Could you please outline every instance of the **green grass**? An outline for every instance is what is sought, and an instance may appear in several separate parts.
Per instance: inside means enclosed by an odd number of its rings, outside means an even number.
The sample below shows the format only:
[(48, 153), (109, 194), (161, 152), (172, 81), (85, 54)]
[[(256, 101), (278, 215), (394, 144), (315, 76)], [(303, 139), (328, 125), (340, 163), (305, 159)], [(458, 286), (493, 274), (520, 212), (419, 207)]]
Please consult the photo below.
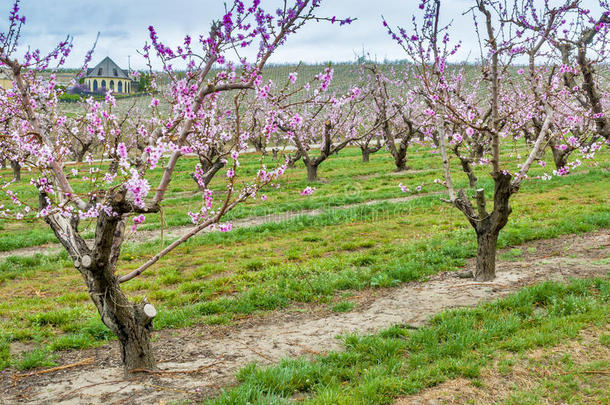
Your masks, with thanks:
[[(610, 314), (610, 278), (572, 281), (568, 284), (549, 282), (526, 288), (504, 299), (480, 305), (476, 308), (446, 311), (434, 317), (428, 326), (415, 330), (396, 325), (377, 334), (366, 336), (355, 334), (343, 337), (344, 351), (316, 357), (312, 360), (304, 358), (282, 360), (278, 365), (264, 368), (252, 363), (238, 373), (239, 386), (226, 390), (220, 397), (206, 402), (214, 405), (243, 403), (258, 404), (285, 404), (296, 398), (306, 404), (390, 404), (397, 397), (412, 394), (450, 379), (461, 377), (477, 380), (482, 370), (503, 352), (521, 352), (538, 347), (551, 347), (566, 339), (575, 339), (583, 328), (593, 325), (599, 328), (607, 327)], [(609, 366), (607, 359), (594, 365), (599, 369)], [(547, 314), (541, 317), (538, 310), (542, 310)]]
[[(400, 182), (412, 189), (424, 182), (424, 192), (442, 191), (442, 186), (433, 183), (435, 179), (442, 177), (442, 172), (439, 168), (439, 157), (425, 149), (414, 147), (409, 152), (409, 165), (418, 172), (393, 173), (392, 160), (388, 153), (379, 152), (366, 164), (360, 163), (360, 149), (352, 147), (329, 159), (320, 167), (320, 175), (326, 180), (316, 184), (316, 191), (312, 196), (302, 197), (298, 193), (309, 184), (306, 180), (304, 169), (300, 163), (294, 169), (289, 169), (279, 182), (280, 188), (268, 188), (263, 192), (268, 196), (266, 203), (257, 198), (240, 205), (226, 215), (227, 220), (311, 209), (330, 208), (373, 200), (380, 200), (405, 196), (397, 186)], [(177, 168), (178, 174), (172, 182), (163, 205), (163, 217), (167, 227), (190, 225), (190, 219), (186, 214), (187, 210), (198, 211), (202, 199), (196, 192), (196, 187), (189, 175), (196, 163), (196, 159), (184, 158), (179, 161)], [(32, 218), (26, 221), (11, 222), (0, 218), (0, 251), (4, 251), (56, 242), (55, 236), (43, 221)], [(14, 187), (19, 196), (35, 206), (39, 200), (35, 190), (29, 183), (31, 174), (24, 172), (22, 182)], [(578, 182), (583, 174), (578, 172), (564, 178), (555, 178), (547, 182), (535, 181), (524, 182), (523, 189), (556, 187), (558, 183)], [(260, 157), (253, 153), (241, 158), (240, 177), (246, 179), (254, 175), (260, 166)], [(141, 230), (161, 229), (162, 223), (160, 214), (150, 214)], [(211, 181), (210, 188), (221, 196), (225, 189), (223, 171)], [(483, 186), (490, 195), (494, 188), (484, 168), (476, 167), (476, 175), (483, 180)], [(163, 170), (155, 169), (147, 176), (153, 185), (159, 181)], [(75, 181), (75, 192), (83, 193), (89, 190), (91, 186), (81, 181)], [(88, 220), (80, 224), (86, 237), (92, 237), (91, 228), (94, 224)], [(610, 157), (605, 150), (598, 153), (598, 161), (607, 167)], [(454, 181), (458, 187), (467, 186), (467, 179), (457, 174)], [(536, 165), (530, 172), (530, 176), (534, 177), (548, 171)], [(6, 195), (0, 195), (0, 203), (12, 208), (12, 203)], [(0, 178), (10, 178), (10, 170), (0, 170)], [(276, 164), (269, 156), (262, 161), (271, 167)], [(608, 173), (598, 169), (592, 169), (603, 175)], [(86, 170), (87, 166), (79, 165), (80, 170)], [(70, 171), (73, 167), (67, 167), (66, 172)]]
[(356, 306), (357, 305), (352, 302), (348, 301), (342, 301), (332, 305), (331, 310), (334, 312), (338, 312), (338, 313), (351, 311), (351, 310), (355, 308)]
[[(344, 292), (374, 287), (391, 287), (407, 281), (421, 280), (436, 272), (457, 269), (476, 253), (474, 233), (461, 213), (440, 201), (439, 195), (420, 196), (407, 202), (382, 202), (345, 208), (341, 205), (404, 196), (397, 187), (398, 182), (420, 184), (423, 177), (429, 185), (438, 174), (433, 171), (395, 175), (391, 173), (391, 162), (386, 155), (377, 154), (369, 164), (358, 163), (359, 152), (352, 148), (328, 161), (324, 170), (330, 181), (318, 184), (315, 195), (304, 197), (297, 195), (307, 183), (300, 167), (289, 171), (281, 181), (282, 188), (269, 190), (269, 204), (251, 201), (232, 212), (232, 218), (317, 208), (323, 212), (316, 216), (300, 216), (286, 221), (236, 229), (228, 233), (208, 233), (195, 237), (177, 249), (140, 277), (122, 286), (135, 302), (147, 298), (160, 310), (154, 326), (158, 329), (182, 327), (199, 324), (227, 324), (244, 315), (287, 307), (294, 303), (309, 302), (333, 306)], [(64, 348), (82, 348), (103, 344), (110, 336), (101, 323), (80, 276), (65, 252), (49, 256), (13, 257), (0, 261), (0, 342), (26, 342), (50, 352)], [(610, 208), (605, 197), (610, 186), (610, 173), (602, 167), (590, 167), (583, 172), (547, 181), (526, 181), (512, 200), (513, 213), (506, 228), (500, 234), (499, 247), (516, 246), (526, 241), (610, 227)], [(162, 241), (152, 240), (142, 244), (124, 244), (119, 263), (120, 274), (134, 269), (159, 249)], [(20, 236), (48, 232), (42, 223), (11, 223), (1, 221), (0, 250), (20, 241)], [(183, 205), (196, 198), (178, 196), (175, 189), (164, 211), (167, 223), (185, 218)], [(428, 169), (439, 158), (424, 151), (413, 151), (409, 164), (420, 170)], [(192, 186), (189, 176), (181, 176), (174, 185), (178, 189)], [(12, 353), (8, 361), (0, 354), (1, 365), (15, 364), (20, 353)], [(241, 165), (253, 171), (258, 164), (252, 155)], [(514, 248), (503, 259), (519, 259), (519, 248)], [(493, 189), (491, 181), (483, 181), (489, 200)], [(179, 170), (187, 171), (191, 162), (186, 159)], [(359, 185), (357, 193), (347, 193), (355, 182)], [(154, 229), (156, 222), (153, 216), (146, 225)], [(102, 329), (82, 331), (92, 325)], [(435, 185), (424, 191), (436, 191)]]

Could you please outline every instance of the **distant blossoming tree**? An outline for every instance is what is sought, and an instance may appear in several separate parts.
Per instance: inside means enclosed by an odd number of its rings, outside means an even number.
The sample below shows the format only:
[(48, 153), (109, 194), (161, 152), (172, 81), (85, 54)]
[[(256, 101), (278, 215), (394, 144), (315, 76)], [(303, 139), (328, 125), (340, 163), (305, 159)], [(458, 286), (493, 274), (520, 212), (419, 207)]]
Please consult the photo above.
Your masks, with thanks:
[(369, 94), (356, 86), (352, 86), (344, 95), (329, 91), (335, 70), (328, 66), (311, 81), (289, 93), (291, 97), (270, 98), (269, 102), (276, 106), (278, 113), (275, 119), (270, 124), (274, 131), (279, 130), (283, 135), (282, 141), (293, 144), (296, 151), (295, 155), (289, 158), (293, 163), (301, 159), (307, 170), (307, 177), (309, 181), (318, 181), (318, 167), (330, 157), (356, 141), (369, 137), (381, 127), (382, 123), (378, 122), (368, 113), (371, 107)]
[[(512, 17), (513, 3), (500, 0), (476, 0), (471, 10), (473, 17), (473, 35), (480, 36), (481, 51), (481, 72), (475, 80), (468, 79), (469, 72), (458, 66), (450, 66), (448, 59), (459, 49), (459, 45), (451, 45), (449, 33), (450, 25), (444, 26), (441, 21), (441, 0), (424, 0), (419, 3), (424, 16), (414, 17), (412, 33), (403, 28), (393, 29), (383, 20), (391, 37), (401, 45), (412, 63), (418, 84), (414, 91), (425, 104), (424, 116), (421, 124), (432, 147), (439, 152), (444, 173), (441, 183), (447, 188), (448, 202), (460, 210), (475, 230), (478, 246), (474, 279), (489, 280), (495, 278), (495, 263), (498, 235), (507, 223), (512, 210), (509, 203), (548, 141), (552, 137), (551, 126), (568, 132), (575, 123), (561, 119), (561, 104), (565, 100), (561, 72), (533, 69), (529, 78), (532, 92), (523, 92), (522, 78), (515, 67), (515, 59), (530, 52), (540, 53), (542, 48), (534, 45), (545, 39), (546, 30), (535, 29), (524, 32), (507, 21)], [(489, 167), (493, 188), (493, 207), (488, 207), (485, 190), (481, 186), (474, 169), (478, 166)], [(468, 191), (455, 188), (456, 166), (451, 164), (452, 159), (458, 159), (460, 170), (468, 180)], [(519, 138), (523, 128), (532, 122), (532, 115), (539, 122), (527, 143)], [(532, 18), (544, 26), (551, 14), (529, 8)], [(551, 31), (560, 29), (564, 22), (560, 15), (569, 9), (561, 6), (556, 9), (557, 24), (551, 23)], [(512, 152), (513, 160), (506, 159)]]
[(373, 101), (373, 111), (376, 115), (376, 119), (380, 124), (380, 131), (386, 148), (392, 156), (397, 172), (407, 170), (407, 152), (410, 145), (416, 137), (423, 137), (422, 126), (422, 119), (423, 109), (418, 98), (413, 91), (416, 82), (408, 67), (403, 67), (404, 70), (398, 71), (392, 68), (390, 72), (384, 73), (377, 65), (364, 67), (370, 72), (370, 94)]
[[(544, 99), (544, 94), (539, 92), (538, 80), (552, 81), (558, 70), (563, 78), (563, 92), (559, 95), (561, 102), (555, 104), (556, 119), (551, 123), (548, 145), (552, 154), (555, 169), (554, 174), (563, 175), (570, 172), (570, 168), (580, 165), (580, 158), (569, 163), (569, 157), (578, 150), (583, 158), (591, 157), (606, 142), (610, 142), (610, 122), (608, 116), (608, 107), (603, 100), (608, 100), (609, 88), (605, 74), (608, 69), (605, 65), (608, 58), (607, 50), (610, 28), (610, 13), (607, 2), (599, 2), (603, 11), (601, 16), (593, 16), (591, 11), (583, 7), (586, 2), (569, 0), (552, 8), (548, 3), (537, 9), (533, 1), (529, 0), (513, 8), (513, 13), (505, 22), (514, 25), (521, 36), (531, 39), (521, 44), (529, 62), (526, 67), (519, 70), (530, 89), (528, 93), (535, 97), (539, 106)], [(531, 139), (540, 127), (541, 123), (536, 114), (531, 114), (531, 125), (523, 128), (527, 139)], [(533, 32), (540, 33), (536, 36), (526, 35)]]

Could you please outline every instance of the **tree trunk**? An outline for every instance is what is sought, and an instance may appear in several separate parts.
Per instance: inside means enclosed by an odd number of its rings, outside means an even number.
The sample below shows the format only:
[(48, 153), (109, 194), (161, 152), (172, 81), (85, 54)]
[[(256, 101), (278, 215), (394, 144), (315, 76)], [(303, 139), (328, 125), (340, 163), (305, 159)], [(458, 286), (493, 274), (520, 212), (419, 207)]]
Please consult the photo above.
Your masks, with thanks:
[(96, 231), (95, 244), (96, 250), (91, 252), (91, 256), (84, 255), (79, 261), (75, 261), (85, 280), (92, 300), (96, 306), (103, 322), (117, 336), (120, 346), (125, 375), (130, 375), (135, 369), (154, 369), (155, 362), (150, 342), (152, 328), (152, 321), (157, 311), (149, 304), (143, 303), (139, 304), (131, 303), (121, 289), (116, 275), (115, 270), (124, 236), (125, 224), (125, 216), (110, 216), (104, 213), (98, 217)]
[[(93, 280), (95, 286), (104, 286), (104, 294), (100, 291), (98, 296), (91, 294), (92, 298), (101, 316), (102, 321), (118, 338), (124, 370), (126, 377), (139, 369), (153, 370), (155, 366), (155, 361), (150, 340), (153, 327), (152, 323), (153, 317), (147, 315), (144, 308), (148, 305), (146, 310), (150, 311), (150, 304), (136, 304), (129, 302), (119, 286), (117, 278), (113, 276), (108, 285), (104, 276)], [(108, 274), (108, 270), (99, 273)]]
[(455, 206), (463, 212), (475, 230), (477, 237), (477, 247), (476, 268), (472, 275), (476, 281), (488, 281), (495, 278), (495, 267), (498, 235), (506, 224), (512, 210), (509, 203), (511, 195), (517, 191), (518, 187), (511, 184), (512, 177), (509, 173), (495, 172), (491, 174), (494, 180), (494, 207), (492, 213), (487, 213), (486, 208), (485, 194), (483, 189), (476, 190), (476, 210), (462, 188), (458, 191), (457, 196), (453, 202)]
[(251, 140), (251, 143), (254, 147), (257, 153), (261, 153), (264, 157), (266, 155), (266, 151), (264, 145), (264, 144), (260, 138), (259, 138)]
[(369, 152), (368, 148), (361, 148), (362, 154), (362, 162), (367, 163), (365, 162), (369, 162), (370, 158), (370, 150)]
[(394, 162), (396, 167), (395, 172), (399, 172), (404, 171), (410, 169), (406, 165), (408, 144), (405, 142), (404, 138), (397, 149), (395, 145), (390, 145), (390, 152), (393, 158), (394, 158)]
[(409, 169), (406, 165), (406, 153), (398, 153), (394, 155), (395, 166), (396, 166), (395, 172), (399, 172), (408, 170)]
[(287, 167), (290, 168), (294, 168), (296, 164), (302, 157), (301, 153), (297, 150), (294, 155), (288, 155), (287, 163)]
[(566, 150), (561, 150), (556, 148), (552, 146), (551, 148), (555, 167), (558, 171), (566, 167), (569, 154), (568, 149)]
[(14, 179), (16, 182), (20, 182), (21, 180), (21, 166), (19, 162), (17, 161), (10, 161), (10, 164), (13, 171), (13, 175)]
[(477, 230), (477, 241), (478, 245), (477, 247), (476, 268), (473, 275), (475, 280), (480, 281), (488, 281), (495, 278), (495, 273), (496, 257), (498, 233), (494, 232), (490, 229), (485, 230)]
[[(210, 165), (207, 161), (205, 167), (203, 162), (201, 162), (203, 174), (202, 178), (203, 184), (207, 187), (212, 179), (220, 169), (221, 169), (226, 165), (218, 158), (214, 163)], [(197, 184), (200, 191), (203, 191), (203, 187), (199, 183), (194, 173), (191, 173), (191, 176)]]
[(310, 164), (306, 164), (308, 181), (313, 182), (314, 182), (318, 181), (318, 177), (317, 173), (318, 165)]
[[(60, 214), (47, 215), (45, 219), (61, 243), (65, 247), (85, 281), (89, 294), (99, 313), (102, 321), (118, 338), (126, 377), (139, 369), (151, 370), (156, 366), (150, 342), (153, 320), (157, 312), (152, 305), (145, 303), (131, 303), (121, 289), (115, 271), (125, 233), (125, 224), (128, 214), (110, 215), (101, 211), (97, 221), (94, 245), (92, 250), (78, 232), (78, 215), (69, 219)], [(107, 201), (111, 202), (114, 213), (129, 212), (130, 207), (125, 199), (126, 191), (121, 189), (116, 194), (108, 196)], [(40, 199), (42, 208), (46, 205), (46, 195), (41, 192)]]
[[(480, 219), (471, 222), (475, 228), (478, 244), (476, 266), (474, 277), (476, 281), (488, 281), (495, 278), (495, 266), (496, 260), (497, 242), (500, 231), (504, 228), (512, 211), (509, 203), (511, 195), (516, 191), (511, 184), (511, 175), (507, 173), (498, 172), (492, 174), (494, 181), (494, 209), (490, 215), (485, 215), (483, 206), (479, 208), (479, 215)], [(479, 205), (484, 206), (483, 201)]]
[(74, 154), (77, 162), (80, 163), (82, 163), (85, 155), (87, 153), (88, 149), (88, 147), (82, 147), (84, 148), (74, 150)]

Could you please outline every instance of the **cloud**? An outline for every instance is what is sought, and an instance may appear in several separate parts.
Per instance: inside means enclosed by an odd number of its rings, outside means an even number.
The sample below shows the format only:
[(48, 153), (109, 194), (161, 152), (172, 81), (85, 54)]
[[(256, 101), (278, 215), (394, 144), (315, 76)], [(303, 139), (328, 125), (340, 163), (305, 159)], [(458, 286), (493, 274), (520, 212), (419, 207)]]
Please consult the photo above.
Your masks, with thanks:
[[(189, 34), (194, 38), (207, 31), (213, 18), (219, 18), (223, 11), (223, 0), (130, 0), (79, 1), (67, 0), (30, 0), (21, 2), (22, 12), (28, 20), (23, 33), (22, 44), (28, 44), (43, 51), (51, 49), (68, 35), (73, 36), (74, 50), (68, 61), (69, 67), (78, 67), (92, 44), (98, 31), (102, 34), (92, 63), (109, 56), (125, 68), (130, 55), (133, 68), (145, 68), (145, 61), (137, 52), (148, 39), (148, 25), (155, 26), (161, 40), (170, 44), (180, 44), (185, 34)], [(417, 0), (378, 0), (374, 1), (334, 0), (324, 0), (318, 14), (323, 16), (352, 17), (358, 19), (350, 25), (341, 27), (325, 22), (308, 24), (296, 34), (273, 56), (272, 61), (277, 63), (298, 62), (352, 61), (364, 50), (380, 60), (387, 59), (392, 60), (405, 59), (401, 48), (389, 38), (381, 24), (381, 14), (393, 25), (400, 25), (410, 30), (412, 14), (419, 13)], [(472, 16), (461, 14), (472, 4), (472, 0), (452, 0), (443, 3), (442, 15), (446, 22), (453, 21), (453, 40), (461, 40), (464, 44), (455, 59), (466, 59), (470, 53), (478, 55), (476, 38), (472, 31)], [(280, 4), (280, 0), (262, 0), (262, 4), (272, 11)], [(4, 10), (4, 15), (8, 15), (9, 7)]]

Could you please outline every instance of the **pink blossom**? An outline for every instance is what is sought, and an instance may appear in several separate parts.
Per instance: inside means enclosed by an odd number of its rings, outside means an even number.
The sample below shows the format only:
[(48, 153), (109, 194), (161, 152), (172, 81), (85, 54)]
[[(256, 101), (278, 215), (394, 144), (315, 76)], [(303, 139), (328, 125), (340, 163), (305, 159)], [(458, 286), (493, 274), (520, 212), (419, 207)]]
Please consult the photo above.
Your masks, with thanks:
[(231, 223), (227, 223), (225, 224), (220, 224), (219, 227), (219, 231), (222, 232), (228, 232), (232, 230), (232, 225)]
[(300, 195), (303, 196), (307, 196), (313, 194), (317, 188), (308, 186), (303, 190), (301, 191)]
[(144, 208), (145, 206), (144, 198), (147, 196), (150, 190), (150, 186), (148, 180), (141, 178), (137, 171), (135, 169), (131, 169), (132, 176), (125, 184), (128, 194), (133, 200), (135, 206), (139, 208)]
[(145, 222), (145, 216), (142, 214), (139, 215), (134, 217), (133, 220), (133, 224), (131, 228), (131, 229), (134, 233), (137, 229), (138, 225), (139, 225)]
[(122, 159), (126, 159), (128, 154), (127, 152), (127, 148), (125, 144), (126, 143), (120, 142), (117, 146), (117, 152), (118, 156)]

